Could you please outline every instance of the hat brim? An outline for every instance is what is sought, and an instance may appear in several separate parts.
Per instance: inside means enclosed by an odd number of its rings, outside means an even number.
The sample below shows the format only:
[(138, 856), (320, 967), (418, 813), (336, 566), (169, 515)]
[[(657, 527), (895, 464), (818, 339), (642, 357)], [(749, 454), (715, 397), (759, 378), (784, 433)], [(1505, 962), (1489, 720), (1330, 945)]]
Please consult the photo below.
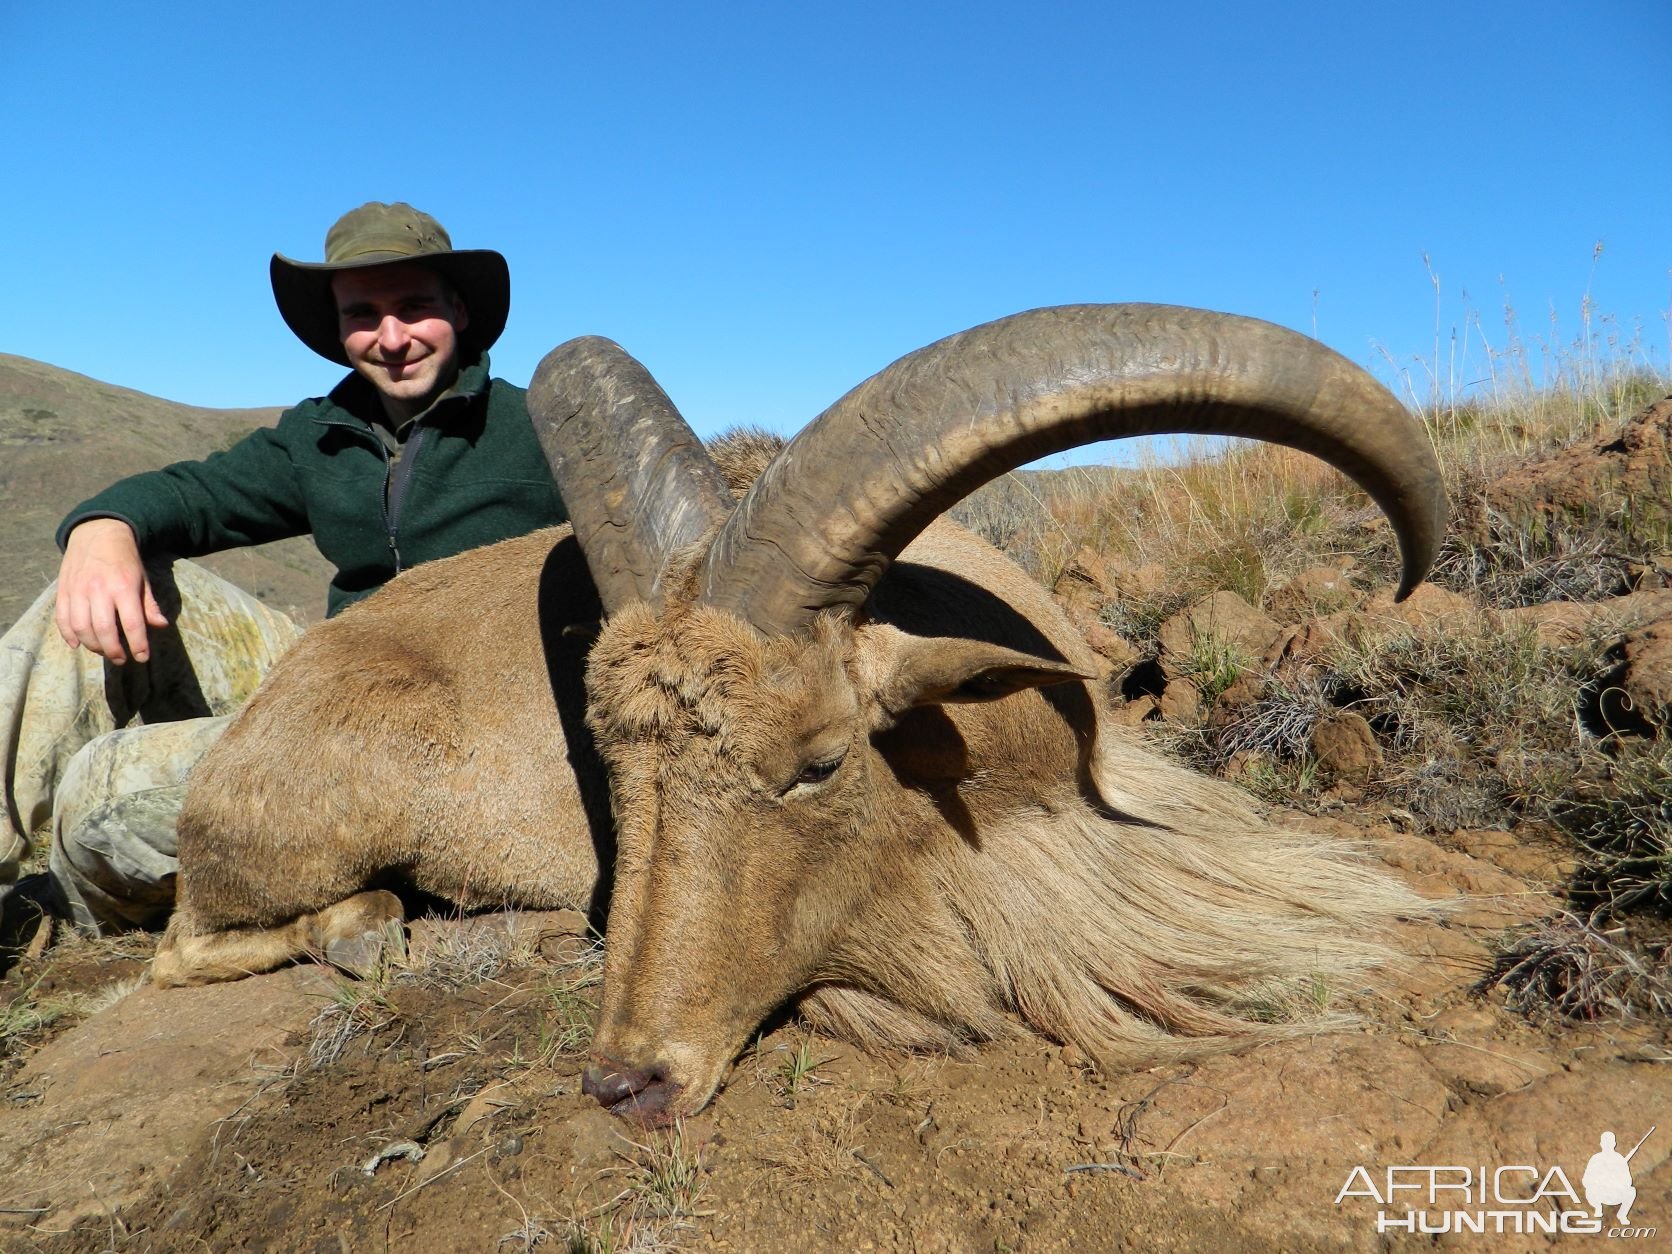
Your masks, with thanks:
[(463, 300), (468, 312), (468, 325), (459, 335), (460, 360), (467, 363), (492, 346), (502, 333), (509, 313), (510, 283), (507, 260), (494, 250), (460, 250), (416, 255), (384, 254), (339, 264), (298, 262), (275, 253), (270, 263), (271, 286), (278, 308), (288, 326), (307, 347), (336, 364), (350, 366), (340, 338), (336, 306), (331, 289), (332, 276), (343, 271), (413, 263), (440, 273)]

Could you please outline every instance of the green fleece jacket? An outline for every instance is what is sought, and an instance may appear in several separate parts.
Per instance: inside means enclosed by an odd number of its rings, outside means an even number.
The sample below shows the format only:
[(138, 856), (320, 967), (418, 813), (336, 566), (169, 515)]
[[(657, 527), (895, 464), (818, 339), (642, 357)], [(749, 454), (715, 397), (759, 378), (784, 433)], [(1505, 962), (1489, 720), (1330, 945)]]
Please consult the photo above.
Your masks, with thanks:
[(309, 533), (337, 571), (328, 591), (328, 616), (375, 590), (403, 569), (568, 519), (527, 413), (524, 389), (491, 377), (485, 354), (461, 372), (455, 387), (412, 425), (397, 463), (368, 419), (379, 411), (377, 391), (357, 375), (350, 375), (326, 397), (309, 399), (283, 413), (276, 426), (255, 431), (224, 452), (126, 478), (73, 509), (56, 534), (61, 549), (74, 525), (92, 517), (117, 517), (133, 526), (142, 554), (187, 557)]

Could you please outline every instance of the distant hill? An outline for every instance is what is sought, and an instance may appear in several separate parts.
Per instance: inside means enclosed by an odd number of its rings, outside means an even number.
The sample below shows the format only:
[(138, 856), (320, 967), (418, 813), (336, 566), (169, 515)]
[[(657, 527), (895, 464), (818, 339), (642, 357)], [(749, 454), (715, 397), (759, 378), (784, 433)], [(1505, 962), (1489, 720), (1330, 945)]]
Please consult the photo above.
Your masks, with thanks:
[[(65, 512), (119, 477), (226, 448), (252, 429), (276, 422), (280, 408), (212, 410), (171, 402), (22, 357), (0, 354), (0, 562), (0, 629), (13, 623), (56, 575), (59, 557), (52, 535)], [(307, 623), (322, 618), (331, 568), (306, 537), (205, 558), (203, 563), (264, 601)]]

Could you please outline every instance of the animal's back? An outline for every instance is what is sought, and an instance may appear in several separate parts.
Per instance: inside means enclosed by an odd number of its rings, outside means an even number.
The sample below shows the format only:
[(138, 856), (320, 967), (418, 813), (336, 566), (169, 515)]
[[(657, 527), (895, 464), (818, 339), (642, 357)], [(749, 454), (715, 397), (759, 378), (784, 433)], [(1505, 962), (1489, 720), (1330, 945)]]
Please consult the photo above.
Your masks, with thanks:
[(590, 757), (581, 684), (585, 637), (564, 635), (564, 627), (595, 622), (599, 614), (592, 586), (568, 528), (554, 528), (415, 568), (366, 601), (305, 633), (199, 765), (180, 822), (180, 907), (197, 927), (265, 926), (330, 904), (387, 874), (399, 874), (421, 889), (468, 902), (501, 900), (513, 893), (527, 905), (588, 907), (599, 866), (590, 817), (600, 814), (601, 771)]

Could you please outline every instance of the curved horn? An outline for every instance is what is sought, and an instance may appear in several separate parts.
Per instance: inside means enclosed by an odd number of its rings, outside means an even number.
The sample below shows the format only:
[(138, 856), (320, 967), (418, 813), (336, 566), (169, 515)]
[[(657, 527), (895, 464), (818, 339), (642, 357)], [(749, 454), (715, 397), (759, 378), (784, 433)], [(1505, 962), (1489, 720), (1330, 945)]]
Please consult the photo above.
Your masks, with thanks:
[(1362, 369), (1304, 335), (1259, 320), (1168, 305), (1063, 306), (1021, 313), (948, 337), (897, 361), (841, 398), (783, 449), (732, 513), (707, 554), (699, 592), (708, 602), (731, 609), (768, 634), (792, 632), (825, 608), (860, 607), (899, 552), (942, 511), (985, 482), (1029, 461), (1092, 441), (1145, 434), (1188, 433), (1252, 437), (1312, 452), (1353, 478), (1390, 516), (1403, 556), (1401, 599), (1422, 579), (1437, 553), (1447, 516), (1439, 469), (1425, 432), (1391, 394)]
[(603, 337), (580, 337), (556, 347), (540, 362), (527, 397), (529, 412), (607, 614), (634, 600), (659, 601), (659, 576), (671, 552), (696, 541), (730, 512), (733, 500), (719, 472), (668, 397), (645, 368), (618, 345)]

